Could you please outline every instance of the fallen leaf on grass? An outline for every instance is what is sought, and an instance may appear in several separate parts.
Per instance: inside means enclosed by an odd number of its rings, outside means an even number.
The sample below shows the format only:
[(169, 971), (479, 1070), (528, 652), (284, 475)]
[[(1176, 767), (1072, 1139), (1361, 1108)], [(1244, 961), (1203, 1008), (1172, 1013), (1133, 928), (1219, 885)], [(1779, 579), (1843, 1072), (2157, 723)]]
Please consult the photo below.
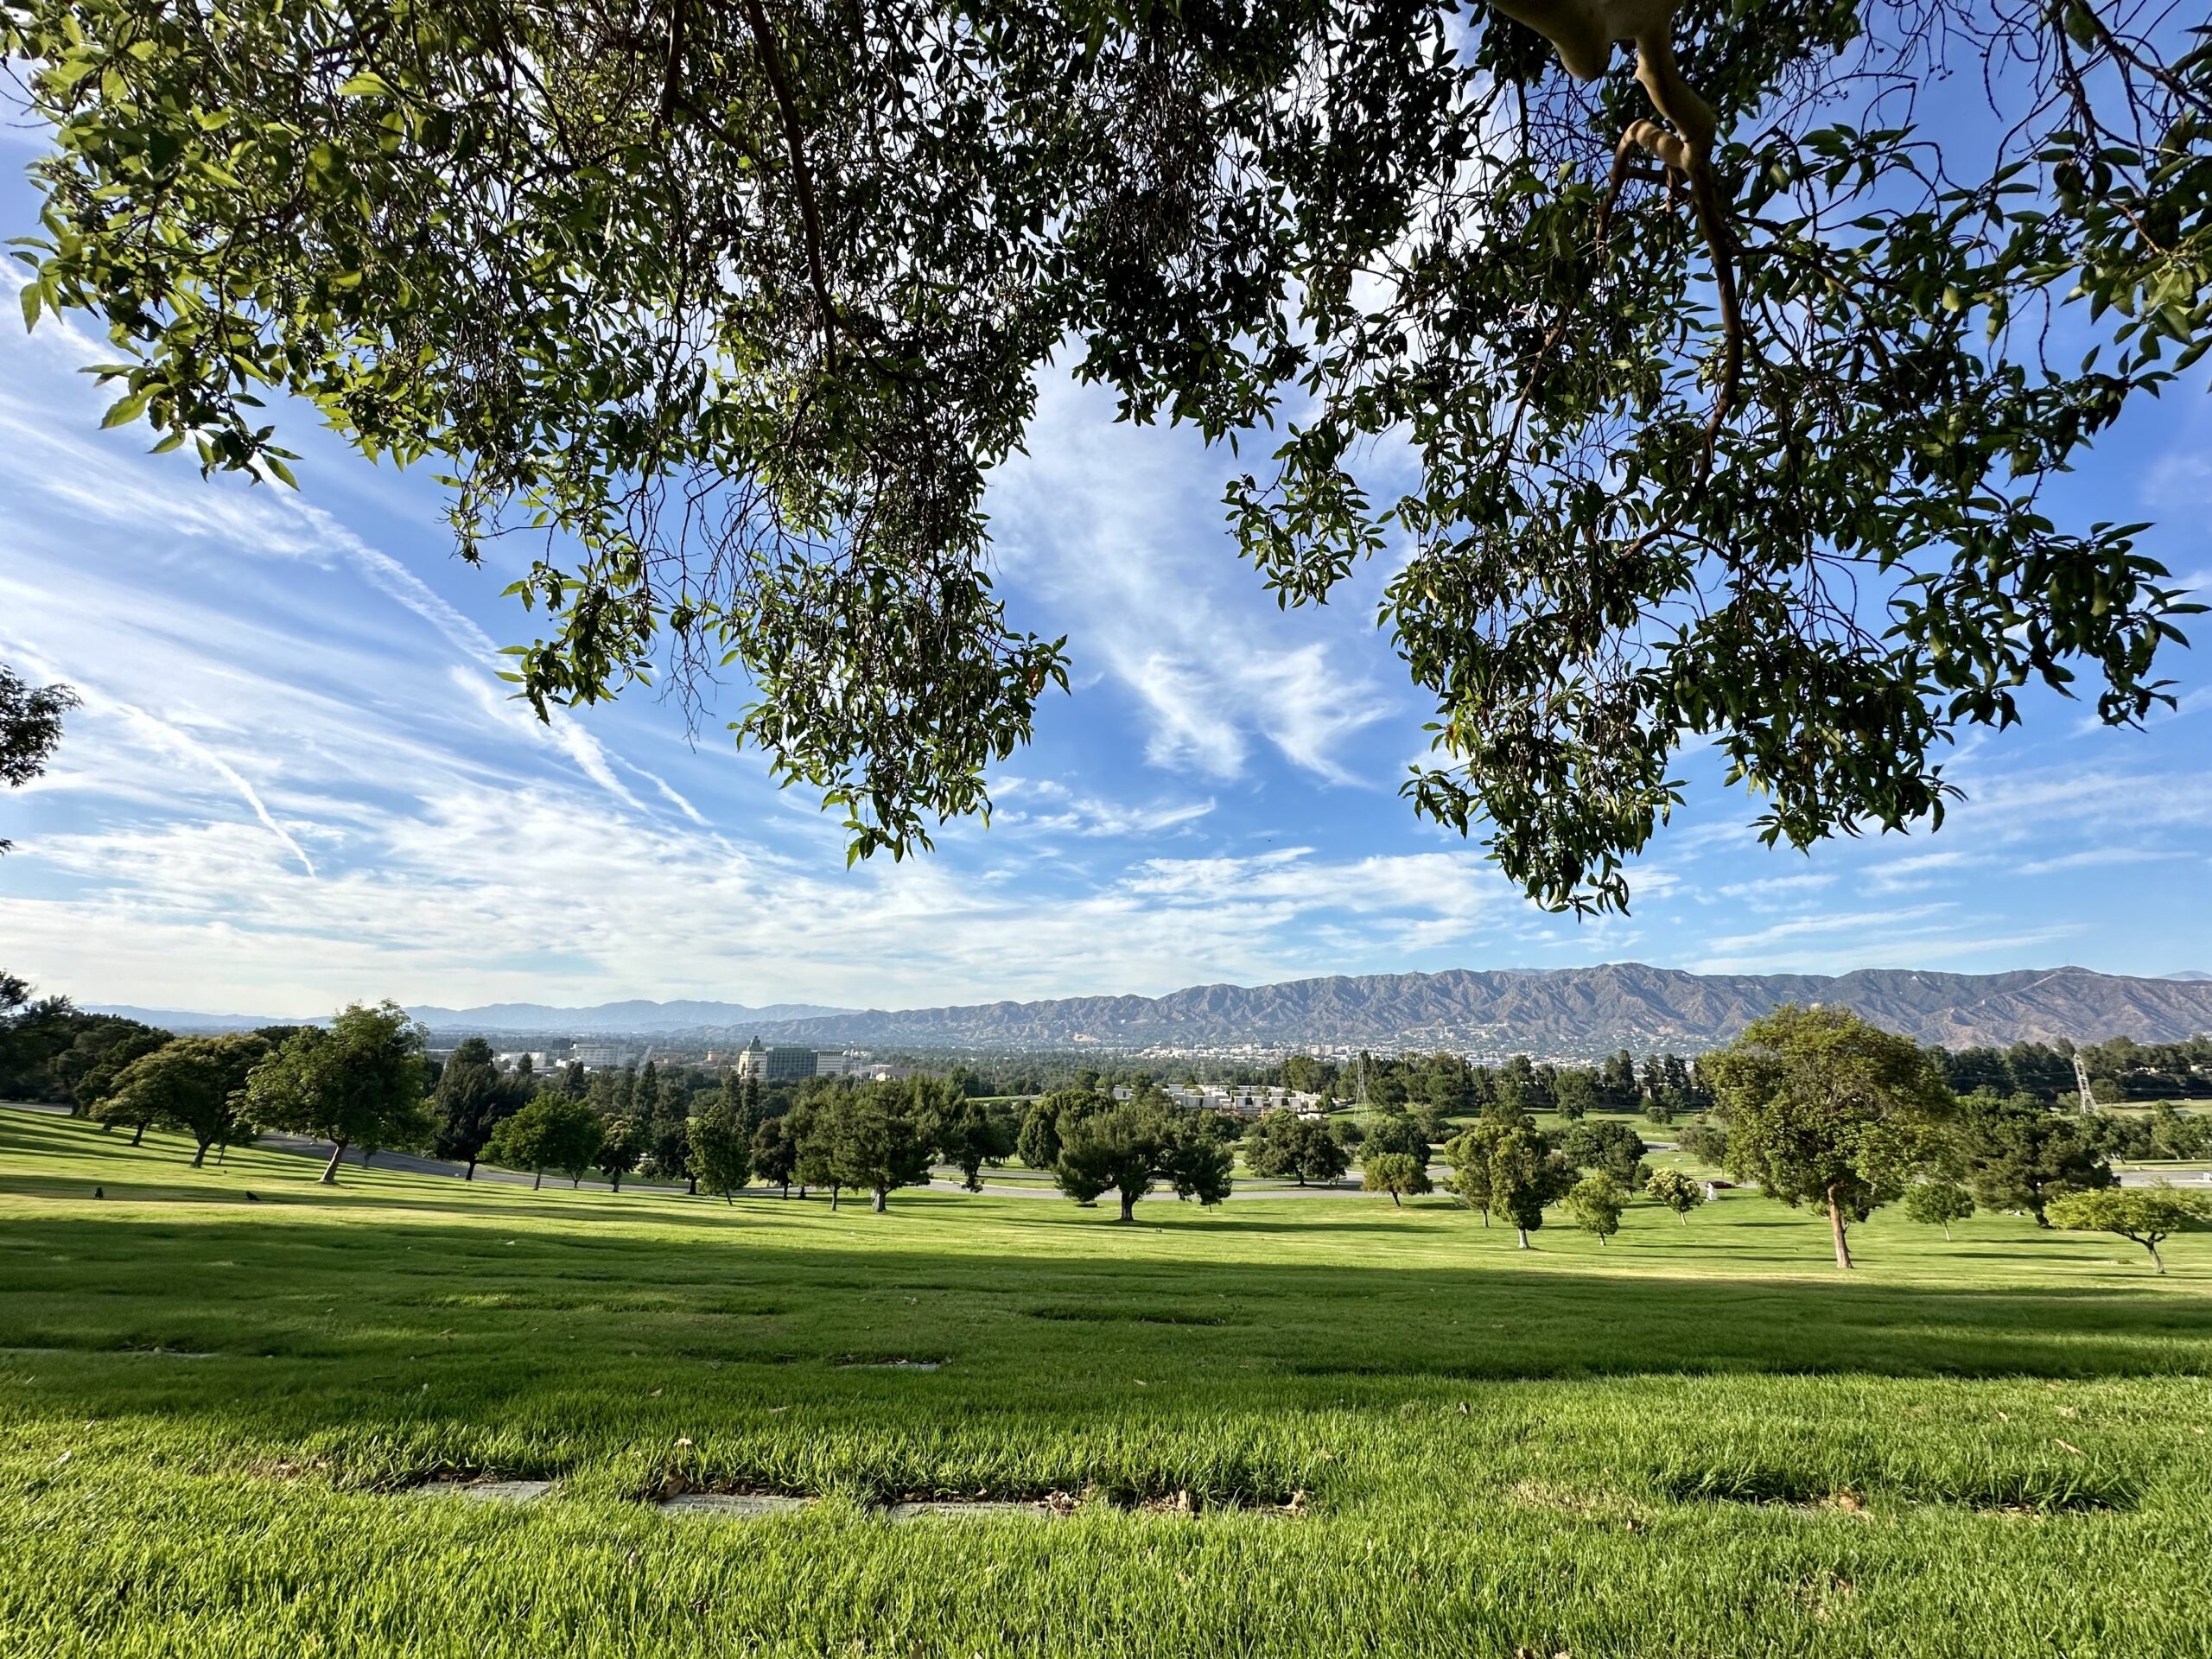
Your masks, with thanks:
[(2082, 1457), (2086, 1455), (2081, 1449), (2063, 1439), (2054, 1437), (2054, 1444), (2075, 1456)]

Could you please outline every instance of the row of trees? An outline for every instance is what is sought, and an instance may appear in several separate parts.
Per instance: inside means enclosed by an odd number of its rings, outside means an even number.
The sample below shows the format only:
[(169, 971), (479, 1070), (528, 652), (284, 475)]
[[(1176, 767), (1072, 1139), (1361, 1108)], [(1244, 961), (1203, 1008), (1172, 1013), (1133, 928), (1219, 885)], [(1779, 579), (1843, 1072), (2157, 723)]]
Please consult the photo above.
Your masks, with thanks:
[[(2092, 1227), (2135, 1239), (2152, 1252), (2165, 1236), (2212, 1217), (2212, 1203), (2164, 1189), (2119, 1189), (2108, 1160), (2114, 1156), (2196, 1156), (2212, 1141), (2212, 1120), (2165, 1108), (2146, 1117), (2058, 1110), (2031, 1095), (1955, 1094), (1947, 1081), (1947, 1058), (1833, 1008), (1783, 1008), (1751, 1026), (1736, 1044), (1706, 1058), (1699, 1070), (1713, 1093), (1711, 1111), (1681, 1131), (1681, 1150), (1789, 1205), (1815, 1204), (1827, 1215), (1838, 1266), (1852, 1267), (1848, 1228), (1899, 1198), (1914, 1219), (1945, 1227), (1980, 1208), (2024, 1212), (2044, 1226)], [(1637, 1189), (1682, 1217), (1706, 1200), (1705, 1185), (1679, 1170), (1649, 1171), (1642, 1139), (1619, 1120), (1586, 1119), (1547, 1133), (1528, 1112), (1494, 1100), (1475, 1124), (1442, 1146), (1452, 1193), (1488, 1223), (1494, 1212), (1516, 1227), (1523, 1249), (1554, 1206), (1604, 1243)], [(1246, 1142), (1280, 1166), (1301, 1158), (1310, 1173), (1341, 1174), (1350, 1151), (1336, 1126), (1282, 1116), (1259, 1124)], [(1386, 1114), (1382, 1142), (1370, 1132), (1363, 1185), (1394, 1197), (1431, 1190), (1427, 1147), (1397, 1146)]]
[(1850, 1268), (1849, 1226), (1902, 1198), (1914, 1218), (1946, 1227), (1979, 1205), (2026, 1212), (2041, 1224), (2112, 1231), (2143, 1243), (2161, 1272), (2156, 1244), (2174, 1231), (2212, 1222), (2212, 1200), (2166, 1189), (2119, 1189), (2107, 1157), (2121, 1121), (2103, 1114), (2057, 1113), (2033, 1096), (1978, 1092), (1961, 1100), (1948, 1084), (1944, 1058), (1839, 1009), (1784, 1007), (1753, 1024), (1736, 1043), (1707, 1059), (1725, 1135), (1722, 1166), (1785, 1204), (1817, 1204), (1827, 1215), (1837, 1265)]
[(1403, 1109), (1425, 1119), (1440, 1139), (1442, 1120), (1491, 1109), (1537, 1114), (1554, 1111), (1573, 1119), (1592, 1112), (1643, 1113), (1659, 1123), (1710, 1107), (1712, 1096), (1696, 1064), (1669, 1052), (1648, 1056), (1640, 1063), (1624, 1048), (1594, 1066), (1562, 1065), (1516, 1054), (1498, 1066), (1477, 1064), (1446, 1052), (1377, 1057), (1363, 1051), (1344, 1066), (1304, 1053), (1292, 1054), (1282, 1065), (1280, 1081), (1293, 1090), (1346, 1099), (1378, 1109)]
[(806, 1091), (788, 1111), (772, 1116), (764, 1111), (758, 1083), (730, 1073), (709, 1091), (694, 1091), (680, 1079), (650, 1077), (651, 1064), (632, 1081), (615, 1074), (594, 1074), (597, 1094), (630, 1108), (610, 1110), (583, 1091), (548, 1086), (491, 1131), (483, 1154), (498, 1164), (543, 1175), (549, 1171), (578, 1180), (595, 1169), (618, 1190), (622, 1178), (639, 1169), (727, 1198), (755, 1181), (783, 1190), (828, 1188), (835, 1208), (847, 1192), (867, 1192), (880, 1211), (897, 1188), (925, 1183), (936, 1162), (951, 1163), (971, 1190), (981, 1188), (982, 1167), (1012, 1154), (1015, 1142), (1013, 1114), (1001, 1104), (967, 1096), (950, 1080), (922, 1077), (893, 1082), (839, 1084)]
[(1131, 1221), (1136, 1202), (1164, 1183), (1179, 1198), (1211, 1205), (1224, 1200), (1231, 1190), (1235, 1141), (1243, 1127), (1236, 1119), (1179, 1108), (1148, 1082), (1128, 1085), (1128, 1098), (1119, 1100), (1096, 1088), (1081, 1086), (1052, 1092), (1030, 1103), (1014, 1140), (1014, 1150), (1028, 1166), (1050, 1173), (1060, 1190), (1080, 1204), (1091, 1204), (1110, 1190), (1118, 1198), (1121, 1221)]

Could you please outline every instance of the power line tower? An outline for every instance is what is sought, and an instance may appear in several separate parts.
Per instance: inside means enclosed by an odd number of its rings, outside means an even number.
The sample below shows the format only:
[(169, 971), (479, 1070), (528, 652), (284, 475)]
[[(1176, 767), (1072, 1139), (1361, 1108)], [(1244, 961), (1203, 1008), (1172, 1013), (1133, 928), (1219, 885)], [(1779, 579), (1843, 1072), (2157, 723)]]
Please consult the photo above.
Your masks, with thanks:
[(2091, 1082), (2082, 1051), (2077, 1046), (2072, 1056), (2077, 1086), (2077, 1100), (2080, 1111), (2086, 1113), (2094, 1109), (2094, 1098)]

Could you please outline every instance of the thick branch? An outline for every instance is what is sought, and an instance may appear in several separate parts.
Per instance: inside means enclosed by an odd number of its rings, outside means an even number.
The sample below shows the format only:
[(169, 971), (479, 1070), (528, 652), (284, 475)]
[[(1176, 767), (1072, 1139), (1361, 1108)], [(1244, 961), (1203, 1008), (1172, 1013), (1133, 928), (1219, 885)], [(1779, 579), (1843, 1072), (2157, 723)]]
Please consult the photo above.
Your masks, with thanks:
[(760, 0), (744, 0), (744, 10), (760, 55), (763, 70), (779, 108), (799, 203), (811, 281), (823, 316), (823, 344), (834, 367), (836, 317), (829, 287), (823, 251), (823, 235), (811, 169), (805, 156), (803, 128), (779, 48)]

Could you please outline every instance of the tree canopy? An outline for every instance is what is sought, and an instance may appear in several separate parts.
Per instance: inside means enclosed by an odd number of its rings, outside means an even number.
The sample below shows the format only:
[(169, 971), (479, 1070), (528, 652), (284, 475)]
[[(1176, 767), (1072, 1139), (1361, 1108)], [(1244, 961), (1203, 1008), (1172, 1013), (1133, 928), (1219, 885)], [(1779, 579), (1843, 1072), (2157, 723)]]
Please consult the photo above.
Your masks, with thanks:
[(2012, 722), (2028, 682), (2082, 690), (2107, 722), (2138, 721), (2166, 696), (2156, 661), (2188, 606), (2126, 523), (2059, 524), (2043, 492), (2122, 412), (2198, 359), (2212, 291), (2212, 44), (2151, 0), (1718, 5), (1292, 0), (1130, 9), (1084, 0), (836, 8), (812, 0), (550, 6), (543, 2), (8, 0), (0, 32), (24, 105), (46, 131), (24, 311), (89, 309), (115, 341), (113, 425), (143, 419), (208, 467), (289, 477), (264, 397), (295, 393), (364, 453), (441, 467), (461, 552), (527, 537), (533, 561), (512, 590), (544, 619), (512, 671), (537, 709), (607, 697), (664, 668), (696, 711), (721, 670), (750, 682), (734, 732), (843, 816), (854, 855), (921, 847), (943, 817), (988, 810), (984, 768), (1027, 739), (1046, 689), (1069, 681), (1065, 642), (1015, 625), (989, 581), (986, 480), (1022, 440), (1048, 359), (1113, 392), (1122, 419), (1183, 422), (1227, 449), (1226, 512), (1236, 547), (1285, 606), (1324, 602), (1372, 555), (1392, 552), (1379, 620), (1434, 709), (1435, 756), (1404, 782), (1414, 810), (1465, 832), (1482, 821), (1504, 871), (1548, 906), (1624, 905), (1623, 868), (1681, 797), (1675, 758), (1703, 741), (1765, 799), (1761, 833), (1792, 843), (1942, 817), (1943, 746), (1964, 728)]
[(302, 1027), (292, 1033), (247, 1078), (244, 1114), (254, 1122), (269, 1128), (291, 1130), (332, 1142), (332, 1154), (321, 1179), (334, 1184), (341, 1157), (350, 1145), (371, 1148), (429, 1139), (433, 1127), (424, 1109), (424, 1034), (398, 1006), (388, 1001), (377, 1006), (349, 1005), (327, 1027)]
[(2055, 1225), (2064, 1230), (2107, 1231), (2141, 1244), (2150, 1255), (2156, 1273), (2164, 1275), (2165, 1269), (2158, 1245), (2174, 1233), (2212, 1228), (2212, 1195), (2182, 1192), (2167, 1185), (2147, 1187), (2113, 1187), (2066, 1194), (2051, 1203), (2049, 1217)]
[(544, 1171), (550, 1168), (578, 1183), (600, 1154), (605, 1136), (604, 1121), (587, 1103), (550, 1088), (540, 1092), (515, 1113), (502, 1119), (492, 1131), (484, 1154), (499, 1165), (531, 1171), (539, 1185)]
[[(62, 716), (80, 702), (76, 693), (67, 685), (33, 686), (10, 665), (0, 662), (0, 781), (12, 789), (21, 786), (41, 773), (62, 735)], [(0, 837), (0, 854), (11, 850), (13, 842)]]
[(124, 1122), (163, 1124), (189, 1135), (195, 1143), (193, 1167), (201, 1166), (209, 1148), (251, 1135), (243, 1109), (247, 1077), (272, 1051), (266, 1039), (251, 1032), (178, 1039), (149, 1050), (123, 1069), (99, 1105), (99, 1114)]
[(1232, 1156), (1198, 1115), (1164, 1107), (1155, 1102), (1131, 1100), (1074, 1120), (1067, 1128), (1052, 1176), (1063, 1192), (1080, 1203), (1088, 1203), (1111, 1189), (1120, 1199), (1119, 1221), (1133, 1221), (1135, 1205), (1164, 1178), (1180, 1198), (1196, 1198), (1205, 1206), (1224, 1201), (1231, 1189)]
[(1726, 1167), (1737, 1179), (1756, 1180), (1769, 1195), (1793, 1206), (1809, 1198), (1826, 1208), (1838, 1267), (1852, 1268), (1847, 1228), (1902, 1194), (1910, 1175), (1947, 1149), (1941, 1135), (1951, 1119), (1952, 1098), (1935, 1056), (1905, 1039), (1881, 1030), (1840, 1007), (1784, 1006), (1751, 1023), (1734, 1043), (1706, 1060), (1727, 1127)]

